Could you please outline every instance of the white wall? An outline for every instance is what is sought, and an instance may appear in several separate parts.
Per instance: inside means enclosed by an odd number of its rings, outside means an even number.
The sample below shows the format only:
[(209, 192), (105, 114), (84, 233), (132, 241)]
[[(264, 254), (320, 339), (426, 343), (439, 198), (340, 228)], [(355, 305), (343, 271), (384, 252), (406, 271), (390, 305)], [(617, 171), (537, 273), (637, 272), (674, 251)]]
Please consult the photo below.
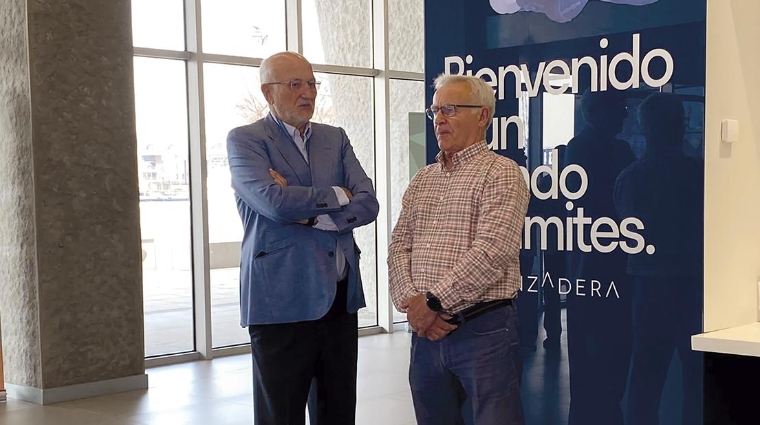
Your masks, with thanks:
[[(757, 321), (757, 282), (760, 277), (760, 21), (760, 0), (708, 0), (707, 29), (706, 125), (705, 156), (705, 332), (745, 324)], [(722, 119), (737, 119), (740, 123), (740, 140), (732, 145), (721, 144), (721, 124)]]

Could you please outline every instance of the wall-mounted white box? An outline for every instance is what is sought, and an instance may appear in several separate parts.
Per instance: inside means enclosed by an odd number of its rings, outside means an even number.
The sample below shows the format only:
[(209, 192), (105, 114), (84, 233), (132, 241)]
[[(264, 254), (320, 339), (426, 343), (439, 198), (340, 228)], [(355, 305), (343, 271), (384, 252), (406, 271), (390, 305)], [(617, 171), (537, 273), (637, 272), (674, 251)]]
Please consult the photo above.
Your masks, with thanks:
[(734, 120), (726, 119), (721, 122), (721, 138), (722, 142), (729, 143), (739, 142), (739, 124), (738, 120)]

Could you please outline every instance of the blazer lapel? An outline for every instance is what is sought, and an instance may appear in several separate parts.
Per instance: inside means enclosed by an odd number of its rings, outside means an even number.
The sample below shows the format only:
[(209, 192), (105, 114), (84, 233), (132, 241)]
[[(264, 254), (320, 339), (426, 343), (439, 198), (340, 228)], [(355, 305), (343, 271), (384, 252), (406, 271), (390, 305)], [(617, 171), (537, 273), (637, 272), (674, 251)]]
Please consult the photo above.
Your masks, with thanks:
[(312, 186), (310, 168), (293, 141), (278, 124), (270, 114), (267, 118), (267, 131), (275, 146), (293, 171), (297, 177), (301, 186)]

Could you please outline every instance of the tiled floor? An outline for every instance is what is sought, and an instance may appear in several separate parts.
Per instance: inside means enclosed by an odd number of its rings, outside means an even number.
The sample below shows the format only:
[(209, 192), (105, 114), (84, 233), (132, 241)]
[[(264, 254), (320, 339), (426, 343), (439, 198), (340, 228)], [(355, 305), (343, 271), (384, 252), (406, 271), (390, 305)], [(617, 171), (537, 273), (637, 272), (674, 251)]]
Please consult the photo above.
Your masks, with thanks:
[[(13, 400), (0, 404), (0, 425), (223, 425), (252, 424), (251, 363), (250, 354), (148, 369), (150, 390), (88, 399), (42, 407)], [(400, 331), (395, 333), (360, 337), (359, 342), (359, 356), (357, 425), (411, 425), (415, 423), (407, 376), (409, 361), (410, 334)], [(566, 335), (563, 331), (561, 349), (553, 355), (542, 349), (540, 342), (546, 337), (541, 326), (537, 336), (538, 350), (524, 352), (523, 404), (526, 412), (526, 423), (530, 425), (566, 425), (569, 405), (569, 384)], [(673, 381), (668, 387), (676, 385), (679, 378), (675, 376)], [(563, 310), (562, 325), (566, 329), (565, 315)], [(681, 423), (675, 421), (661, 423)]]
[[(250, 355), (217, 358), (212, 361), (195, 362), (148, 369), (150, 389), (47, 406), (39, 406), (14, 400), (0, 403), (0, 425), (235, 425), (252, 424), (251, 365)], [(410, 425), (415, 423), (407, 376), (409, 356), (409, 334), (402, 332), (360, 337), (358, 389), (357, 425)]]

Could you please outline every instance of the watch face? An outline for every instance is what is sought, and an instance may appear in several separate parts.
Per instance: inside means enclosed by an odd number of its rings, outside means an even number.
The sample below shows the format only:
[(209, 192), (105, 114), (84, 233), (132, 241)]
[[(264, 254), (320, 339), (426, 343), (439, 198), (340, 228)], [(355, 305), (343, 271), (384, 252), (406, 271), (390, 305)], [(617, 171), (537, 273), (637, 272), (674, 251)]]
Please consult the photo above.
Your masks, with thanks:
[(430, 309), (437, 312), (437, 311), (441, 310), (441, 304), (439, 299), (429, 292), (426, 297), (426, 303), (429, 309)]

